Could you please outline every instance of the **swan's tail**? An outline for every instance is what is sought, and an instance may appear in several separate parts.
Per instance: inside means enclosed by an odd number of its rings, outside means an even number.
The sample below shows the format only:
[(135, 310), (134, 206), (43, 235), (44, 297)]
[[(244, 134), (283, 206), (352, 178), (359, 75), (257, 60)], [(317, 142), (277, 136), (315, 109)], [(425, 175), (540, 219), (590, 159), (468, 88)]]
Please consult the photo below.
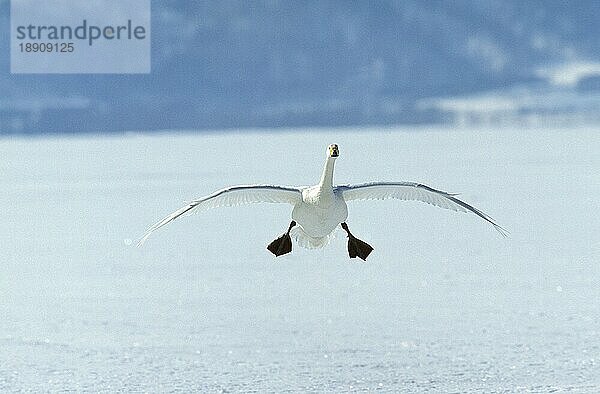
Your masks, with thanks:
[(335, 238), (335, 230), (331, 233), (325, 237), (315, 238), (310, 236), (305, 233), (303, 229), (299, 226), (295, 226), (290, 232), (290, 236), (295, 239), (298, 245), (304, 248), (313, 249), (322, 248), (326, 246), (331, 240)]

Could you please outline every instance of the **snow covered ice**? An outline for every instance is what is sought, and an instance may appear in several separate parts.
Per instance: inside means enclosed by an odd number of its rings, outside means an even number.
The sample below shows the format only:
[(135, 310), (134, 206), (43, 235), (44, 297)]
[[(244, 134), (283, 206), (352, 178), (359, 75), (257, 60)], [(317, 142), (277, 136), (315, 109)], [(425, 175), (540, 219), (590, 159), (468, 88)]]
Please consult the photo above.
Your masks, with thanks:
[[(600, 217), (597, 213), (600, 190), (600, 137), (594, 126), (568, 130), (472, 129), (418, 128), (294, 130), (276, 134), (260, 131), (219, 134), (129, 134), (120, 136), (61, 138), (8, 138), (0, 140), (0, 221), (0, 391), (250, 391), (263, 392), (308, 391), (501, 392), (600, 391)], [(191, 199), (229, 185), (255, 183), (310, 185), (319, 180), (324, 147), (331, 143), (339, 143), (342, 154), (336, 165), (335, 183), (355, 183), (373, 180), (413, 180), (453, 193), (489, 214), (512, 233), (506, 240), (478, 217), (435, 208), (424, 203), (396, 201), (350, 203), (348, 222), (353, 232), (376, 248), (366, 263), (348, 259), (343, 232), (324, 250), (295, 249), (290, 255), (275, 259), (265, 246), (284, 231), (290, 220), (290, 206), (269, 204), (221, 209), (179, 219), (156, 232), (141, 249), (134, 245), (149, 225)]]

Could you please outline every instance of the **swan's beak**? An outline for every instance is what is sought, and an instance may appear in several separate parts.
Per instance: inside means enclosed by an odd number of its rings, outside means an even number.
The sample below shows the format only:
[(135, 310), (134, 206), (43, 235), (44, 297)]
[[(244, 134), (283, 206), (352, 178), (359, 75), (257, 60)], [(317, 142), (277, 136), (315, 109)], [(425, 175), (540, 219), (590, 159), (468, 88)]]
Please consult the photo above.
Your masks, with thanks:
[(329, 155), (332, 157), (337, 158), (339, 155), (339, 149), (337, 145), (335, 144), (333, 144), (329, 146)]

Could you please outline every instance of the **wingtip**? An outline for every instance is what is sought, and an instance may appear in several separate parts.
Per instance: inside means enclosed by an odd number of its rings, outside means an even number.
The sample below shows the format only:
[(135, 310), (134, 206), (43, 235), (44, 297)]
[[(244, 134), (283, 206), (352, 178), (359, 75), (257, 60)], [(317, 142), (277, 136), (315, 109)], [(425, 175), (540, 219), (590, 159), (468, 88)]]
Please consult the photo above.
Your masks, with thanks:
[(499, 225), (495, 224), (494, 226), (497, 231), (505, 238), (508, 238), (510, 234), (510, 232), (504, 228)]
[(141, 248), (143, 246), (150, 235), (152, 233), (147, 233), (137, 242), (136, 247)]

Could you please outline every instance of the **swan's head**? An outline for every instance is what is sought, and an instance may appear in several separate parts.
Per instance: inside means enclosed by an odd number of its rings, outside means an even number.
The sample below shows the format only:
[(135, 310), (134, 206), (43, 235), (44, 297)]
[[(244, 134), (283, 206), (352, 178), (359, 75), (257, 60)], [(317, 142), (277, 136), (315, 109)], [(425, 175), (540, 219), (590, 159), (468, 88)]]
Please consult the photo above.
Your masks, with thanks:
[(328, 157), (337, 158), (339, 155), (339, 149), (337, 144), (332, 144), (328, 146)]

